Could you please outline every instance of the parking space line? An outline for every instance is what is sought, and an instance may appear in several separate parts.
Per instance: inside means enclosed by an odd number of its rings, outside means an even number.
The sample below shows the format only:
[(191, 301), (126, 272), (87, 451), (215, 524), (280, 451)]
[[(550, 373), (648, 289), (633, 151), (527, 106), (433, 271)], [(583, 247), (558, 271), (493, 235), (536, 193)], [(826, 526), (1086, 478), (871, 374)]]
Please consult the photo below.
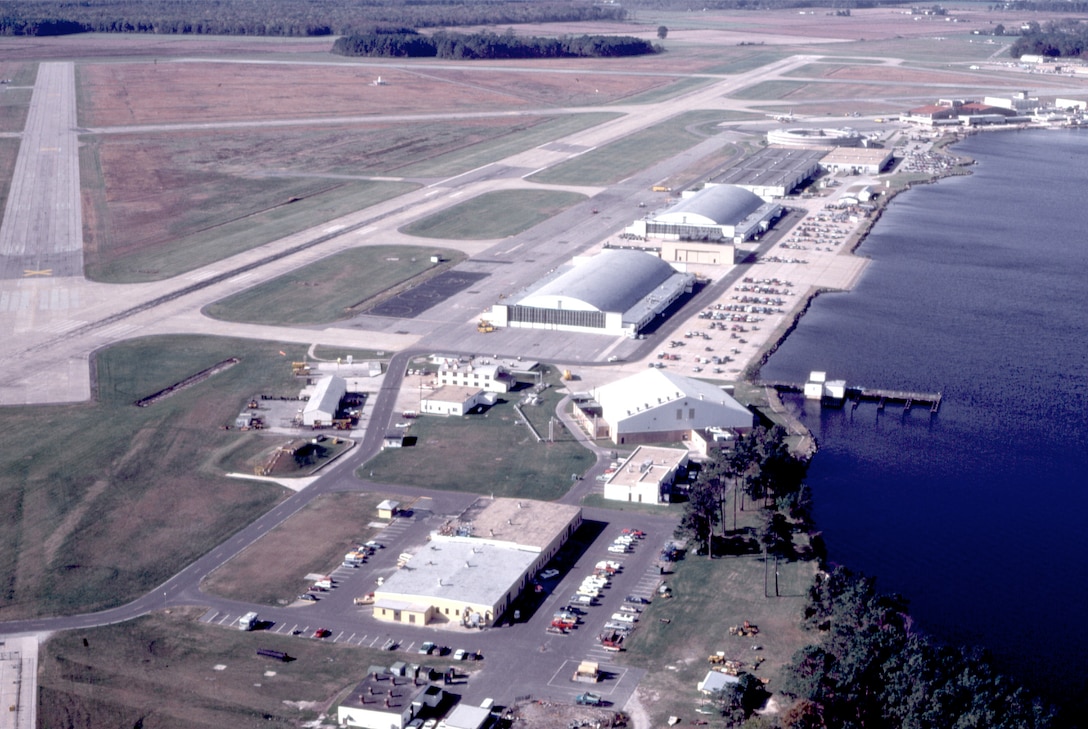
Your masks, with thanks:
[(344, 631), (341, 631), (333, 640), (333, 642), (338, 642), (343, 635), (344, 635)]
[(210, 610), (201, 618), (201, 622), (209, 623), (213, 621), (220, 613), (216, 610)]

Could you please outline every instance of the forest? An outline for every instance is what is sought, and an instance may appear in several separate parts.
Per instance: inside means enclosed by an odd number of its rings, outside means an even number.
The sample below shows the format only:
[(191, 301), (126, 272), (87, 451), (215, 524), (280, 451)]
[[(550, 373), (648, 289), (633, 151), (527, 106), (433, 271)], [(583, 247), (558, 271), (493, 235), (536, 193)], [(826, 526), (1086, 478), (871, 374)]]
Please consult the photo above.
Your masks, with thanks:
[(510, 0), (188, 0), (182, 3), (171, 0), (86, 0), (76, 3), (59, 0), (6, 0), (0, 15), (0, 35), (48, 36), (83, 32), (238, 35), (300, 37), (354, 34), (378, 26), (425, 28), (465, 25), (503, 25), (538, 22), (574, 22), (624, 19), (627, 13), (621, 5), (595, 4), (589, 0), (541, 0), (535, 3)]
[(628, 36), (600, 36), (520, 37), (508, 32), (501, 35), (487, 31), (468, 34), (440, 31), (426, 37), (412, 29), (399, 29), (392, 31), (376, 29), (368, 33), (338, 38), (332, 49), (333, 53), (348, 56), (394, 57), (433, 57), (462, 60), (475, 59), (512, 59), (635, 56), (655, 53), (658, 49), (648, 41)]
[(1017, 39), (1010, 50), (1010, 54), (1016, 59), (1027, 53), (1057, 58), (1088, 58), (1088, 23), (1072, 18), (1049, 22), (1040, 27), (1034, 24)]

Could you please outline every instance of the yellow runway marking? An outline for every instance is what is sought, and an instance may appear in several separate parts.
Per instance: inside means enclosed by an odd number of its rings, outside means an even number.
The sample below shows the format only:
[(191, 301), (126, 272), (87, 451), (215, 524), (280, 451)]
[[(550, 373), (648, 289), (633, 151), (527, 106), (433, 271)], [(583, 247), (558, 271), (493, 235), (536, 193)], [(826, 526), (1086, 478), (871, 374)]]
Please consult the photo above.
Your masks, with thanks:
[(54, 270), (50, 269), (40, 269), (42, 270), (24, 269), (24, 277), (41, 276), (52, 276)]

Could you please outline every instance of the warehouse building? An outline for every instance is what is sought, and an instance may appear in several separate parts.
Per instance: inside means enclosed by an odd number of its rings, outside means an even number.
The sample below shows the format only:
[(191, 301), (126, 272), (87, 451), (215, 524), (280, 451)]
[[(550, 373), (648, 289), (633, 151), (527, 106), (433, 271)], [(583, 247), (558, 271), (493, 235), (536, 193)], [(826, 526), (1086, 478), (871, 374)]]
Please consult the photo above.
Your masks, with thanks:
[(535, 288), (516, 297), (513, 304), (495, 304), (486, 316), (496, 326), (579, 332), (634, 337), (681, 296), (692, 291), (695, 276), (680, 271), (656, 256), (642, 251), (607, 249), (594, 256), (575, 259), (571, 265), (562, 267), (547, 277)]
[(469, 362), (447, 359), (440, 363), (436, 375), (438, 384), (444, 386), (477, 387), (491, 392), (506, 393), (516, 384), (516, 380), (503, 364), (487, 360), (474, 360)]
[(739, 186), (709, 184), (700, 190), (685, 194), (683, 198), (665, 211), (634, 222), (625, 231), (628, 237), (657, 241), (662, 241), (661, 256), (664, 260), (683, 263), (725, 264), (730, 265), (735, 261), (733, 245), (761, 235), (782, 215), (783, 210), (778, 204), (765, 202), (756, 194)]
[(432, 534), (427, 544), (423, 546), (375, 592), (374, 617), (379, 620), (417, 625), (440, 624), (482, 628), (492, 625), (521, 593), (533, 577), (556, 553), (581, 525), (582, 513), (579, 507), (529, 500), (482, 498), (458, 518)]
[(597, 388), (590, 399), (575, 401), (574, 416), (593, 437), (607, 437), (618, 445), (682, 441), (689, 439), (692, 431), (713, 428), (747, 431), (754, 426), (754, 414), (715, 385), (651, 367), (643, 372)]
[(892, 159), (893, 154), (892, 150), (871, 148), (841, 148), (829, 151), (820, 163), (828, 172), (840, 172), (850, 174), (878, 174), (886, 167)]
[(337, 720), (340, 725), (350, 727), (364, 727), (368, 729), (404, 729), (425, 705), (434, 709), (442, 701), (443, 691), (439, 688), (413, 678), (398, 676), (386, 670), (372, 670), (337, 707)]
[(774, 147), (767, 147), (744, 159), (712, 177), (708, 185), (734, 185), (752, 192), (768, 202), (788, 195), (820, 172), (819, 162), (825, 153), (826, 149), (805, 149)]
[(835, 129), (807, 128), (775, 129), (767, 133), (767, 143), (778, 147), (801, 148), (810, 148), (857, 147), (862, 146), (864, 139), (859, 132), (851, 128)]

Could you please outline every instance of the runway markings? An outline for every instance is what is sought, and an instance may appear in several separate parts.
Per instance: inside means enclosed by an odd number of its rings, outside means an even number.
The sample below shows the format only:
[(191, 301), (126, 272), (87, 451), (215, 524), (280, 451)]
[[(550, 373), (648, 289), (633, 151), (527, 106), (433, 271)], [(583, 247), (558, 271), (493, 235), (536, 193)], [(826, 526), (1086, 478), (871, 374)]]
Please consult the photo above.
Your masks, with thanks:
[(75, 320), (61, 320), (52, 322), (49, 324), (40, 328), (40, 331), (55, 334), (62, 334), (82, 326), (87, 322)]
[(246, 280), (255, 276), (256, 274), (253, 272), (246, 272), (233, 277), (227, 281), (230, 283), (238, 283)]
[(140, 327), (136, 325), (123, 323), (119, 323), (100, 330), (99, 335), (106, 338), (118, 338), (138, 330)]
[(38, 270), (34, 269), (24, 269), (24, 277), (33, 277), (35, 276), (44, 277), (53, 276), (53, 269), (42, 269)]
[(204, 271), (197, 271), (184, 276), (188, 280), (199, 282), (213, 277), (219, 274), (221, 271), (213, 270), (208, 270)]

